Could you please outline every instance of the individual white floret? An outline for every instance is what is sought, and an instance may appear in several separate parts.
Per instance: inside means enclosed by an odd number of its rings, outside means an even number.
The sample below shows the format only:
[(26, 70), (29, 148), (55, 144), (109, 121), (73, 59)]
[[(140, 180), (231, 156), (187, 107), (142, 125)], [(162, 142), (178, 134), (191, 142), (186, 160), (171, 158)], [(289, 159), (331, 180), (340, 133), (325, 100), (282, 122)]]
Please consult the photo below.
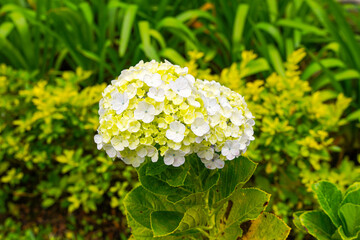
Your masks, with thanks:
[(145, 159), (144, 157), (141, 157), (136, 154), (132, 154), (130, 155), (122, 158), (122, 159), (126, 164), (130, 164), (134, 167), (139, 167), (141, 163), (143, 163)]
[(161, 86), (163, 82), (161, 78), (161, 75), (157, 73), (153, 74), (150, 75), (150, 74), (144, 76), (143, 80), (148, 86), (157, 88), (157, 87)]
[(200, 137), (208, 133), (210, 129), (209, 125), (203, 118), (197, 117), (191, 125), (191, 130), (193, 131), (195, 135)]
[(187, 74), (186, 76), (185, 74), (185, 78), (189, 81), (188, 82), (190, 85), (191, 86), (193, 87), (195, 83), (195, 79), (191, 74)]
[(176, 93), (182, 97), (186, 97), (186, 98), (190, 96), (192, 91), (191, 87), (187, 79), (181, 76), (182, 77), (180, 77), (174, 81), (171, 81), (169, 85), (170, 85), (171, 90), (172, 90)]
[(224, 156), (229, 160), (233, 160), (236, 157), (240, 155), (240, 145), (239, 141), (233, 140), (227, 140), (222, 148), (221, 153)]
[(213, 115), (217, 114), (220, 110), (221, 108), (219, 104), (218, 103), (216, 98), (209, 98), (207, 99), (206, 108), (207, 112), (209, 115)]
[(109, 144), (105, 144), (103, 147), (107, 154), (110, 158), (114, 158), (115, 157), (117, 152), (116, 151), (113, 147), (113, 146)]
[(102, 149), (103, 145), (103, 139), (101, 135), (100, 134), (96, 134), (94, 137), (94, 140), (97, 145), (97, 149), (99, 150)]
[(236, 109), (238, 108), (233, 108), (232, 114), (230, 118), (231, 121), (234, 125), (239, 126), (243, 124), (244, 122), (244, 117), (241, 110)]
[(134, 118), (138, 120), (141, 120), (145, 123), (149, 123), (153, 121), (154, 120), (155, 112), (155, 107), (151, 104), (148, 103), (144, 101), (143, 101), (138, 104), (136, 109), (134, 112)]
[(249, 128), (245, 128), (244, 133), (245, 133), (247, 137), (249, 137), (253, 136), (254, 132), (252, 127), (247, 127)]
[(163, 90), (165, 89), (152, 87), (149, 89), (148, 96), (153, 99), (157, 102), (163, 102), (165, 98), (165, 91)]
[(158, 160), (158, 151), (155, 147), (151, 146), (146, 146), (147, 152), (147, 156), (151, 158), (152, 162), (157, 162)]
[(129, 145), (129, 143), (127, 139), (125, 139), (121, 138), (117, 136), (111, 139), (111, 143), (115, 150), (118, 151), (123, 151), (125, 147), (128, 147)]
[(129, 100), (126, 92), (123, 94), (118, 92), (114, 92), (110, 95), (112, 95), (112, 102), (111, 100), (112, 109), (116, 111), (117, 114), (121, 114), (124, 110), (126, 110), (129, 104)]
[(171, 140), (172, 140), (177, 143), (180, 143), (184, 138), (185, 128), (186, 130), (185, 125), (177, 121), (170, 123), (170, 127), (166, 132), (166, 137)]
[(164, 163), (167, 165), (172, 165), (176, 167), (181, 166), (185, 161), (185, 152), (178, 150), (168, 149), (165, 154), (164, 157)]
[(207, 148), (203, 148), (201, 151), (197, 152), (198, 157), (202, 159), (210, 160), (213, 159), (214, 155), (214, 149), (210, 147), (205, 147)]
[(204, 164), (206, 168), (211, 169), (220, 169), (224, 167), (225, 163), (223, 160), (221, 160), (219, 155), (218, 154), (214, 154), (213, 158), (209, 160), (205, 159), (202, 158), (201, 160)]
[(187, 99), (188, 103), (192, 106), (198, 108), (202, 105), (197, 101), (196, 101), (194, 96), (189, 96)]

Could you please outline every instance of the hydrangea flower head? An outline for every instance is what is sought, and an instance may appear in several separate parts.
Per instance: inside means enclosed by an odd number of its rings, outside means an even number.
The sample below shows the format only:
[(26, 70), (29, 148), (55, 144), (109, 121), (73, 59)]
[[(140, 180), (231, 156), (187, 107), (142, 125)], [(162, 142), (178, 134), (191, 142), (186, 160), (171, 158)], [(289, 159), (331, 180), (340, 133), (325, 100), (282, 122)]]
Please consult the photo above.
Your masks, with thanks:
[(125, 163), (138, 167), (144, 162), (146, 157), (150, 158), (154, 163), (160, 159), (167, 165), (180, 166), (186, 162), (186, 156), (195, 153), (208, 169), (223, 168), (226, 160), (232, 160), (245, 152), (250, 142), (254, 139), (253, 134), (254, 118), (249, 110), (243, 97), (214, 81), (196, 79), (188, 73), (187, 68), (182, 68), (167, 61), (160, 63), (153, 61), (145, 63), (141, 60), (137, 65), (121, 72), (120, 76), (104, 89), (99, 105), (99, 127), (94, 139), (98, 149), (104, 149), (110, 158), (119, 158)]

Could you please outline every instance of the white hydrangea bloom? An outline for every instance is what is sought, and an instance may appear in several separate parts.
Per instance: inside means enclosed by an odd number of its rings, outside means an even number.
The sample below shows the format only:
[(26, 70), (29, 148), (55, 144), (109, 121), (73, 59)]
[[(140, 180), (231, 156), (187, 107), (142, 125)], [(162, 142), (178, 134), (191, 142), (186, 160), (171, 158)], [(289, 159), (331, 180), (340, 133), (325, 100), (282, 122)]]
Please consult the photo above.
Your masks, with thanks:
[(98, 149), (104, 149), (109, 157), (122, 159), (126, 163), (138, 168), (148, 157), (153, 163), (161, 159), (166, 165), (179, 166), (184, 164), (187, 156), (195, 152), (208, 169), (222, 168), (226, 160), (232, 160), (246, 151), (250, 143), (254, 138), (254, 117), (249, 110), (243, 97), (214, 81), (196, 79), (188, 73), (188, 69), (167, 62), (161, 63), (154, 61), (148, 62), (140, 61), (137, 65), (121, 72), (120, 76), (104, 89), (99, 105), (99, 122), (98, 133), (93, 137)]

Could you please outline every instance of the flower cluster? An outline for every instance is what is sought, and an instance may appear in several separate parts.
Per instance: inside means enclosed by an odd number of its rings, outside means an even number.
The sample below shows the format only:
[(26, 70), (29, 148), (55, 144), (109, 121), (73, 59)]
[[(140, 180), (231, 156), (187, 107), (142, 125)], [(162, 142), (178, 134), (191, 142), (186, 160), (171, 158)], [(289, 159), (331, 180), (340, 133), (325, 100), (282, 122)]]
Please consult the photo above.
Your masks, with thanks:
[(104, 149), (111, 159), (117, 157), (137, 168), (148, 156), (154, 162), (158, 161), (160, 153), (166, 165), (181, 166), (185, 161), (185, 157), (195, 152), (208, 169), (223, 168), (225, 160), (231, 160), (245, 152), (250, 141), (254, 140), (253, 134), (254, 118), (248, 109), (243, 97), (214, 81), (198, 80), (188, 73), (188, 68), (182, 68), (167, 61), (160, 63), (153, 61), (145, 63), (141, 61), (136, 66), (122, 71), (117, 80), (113, 80), (103, 93), (99, 105), (99, 123), (98, 133), (94, 138), (99, 150)]

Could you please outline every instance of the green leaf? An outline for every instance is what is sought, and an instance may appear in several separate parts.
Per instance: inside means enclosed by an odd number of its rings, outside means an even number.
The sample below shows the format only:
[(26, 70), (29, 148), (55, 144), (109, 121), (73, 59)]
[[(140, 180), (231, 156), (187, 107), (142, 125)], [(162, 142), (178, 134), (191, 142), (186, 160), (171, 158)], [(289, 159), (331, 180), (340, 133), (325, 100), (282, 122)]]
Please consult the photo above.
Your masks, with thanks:
[(183, 23), (177, 19), (172, 17), (167, 17), (163, 19), (157, 24), (156, 30), (157, 29), (168, 28), (176, 31), (179, 33), (184, 33), (186, 37), (187, 38), (183, 40), (187, 40), (187, 39), (194, 43), (197, 43), (198, 41), (193, 32)]
[(237, 188), (229, 198), (227, 202), (221, 210), (217, 215), (217, 225), (219, 229), (219, 238), (224, 239), (236, 239), (242, 235), (242, 230), (239, 226), (243, 222), (256, 219), (260, 214), (266, 207), (270, 199), (270, 195), (265, 192), (258, 189), (252, 188), (245, 189)]
[[(148, 170), (147, 169), (152, 166), (152, 162), (148, 161), (148, 162), (143, 164), (138, 170), (139, 180), (144, 188), (153, 193), (158, 194), (165, 196), (170, 196), (167, 198), (173, 202), (175, 202), (180, 200), (184, 197), (192, 193), (190, 190), (188, 190), (171, 186), (167, 181), (166, 177), (164, 179), (160, 176), (166, 176), (164, 172), (168, 170), (168, 168), (176, 168), (171, 166), (167, 167), (164, 171), (161, 172), (161, 175), (147, 175)], [(176, 180), (168, 180), (172, 184), (176, 185), (185, 180), (181, 179), (187, 175), (180, 175)], [(177, 173), (181, 174), (181, 170)], [(159, 163), (164, 165), (164, 163)], [(184, 166), (180, 167), (183, 168)]]
[(279, 75), (285, 77), (285, 70), (284, 68), (282, 59), (280, 54), (278, 50), (273, 44), (269, 44), (268, 47), (268, 51), (269, 57), (271, 62), (270, 62), (273, 67)]
[(343, 205), (347, 203), (351, 203), (353, 204), (360, 205), (360, 188), (359, 183), (356, 185), (351, 185), (353, 186), (350, 191), (348, 190), (345, 195), (342, 202), (341, 201), (341, 205)]
[(358, 120), (360, 121), (360, 109), (357, 110), (349, 114), (346, 118), (347, 121), (351, 121)]
[(302, 214), (306, 212), (307, 211), (301, 211), (293, 213), (293, 222), (296, 227), (303, 232), (307, 232), (306, 231), (305, 227), (301, 224), (300, 217)]
[(250, 227), (247, 233), (243, 236), (242, 240), (249, 240), (266, 239), (279, 240), (286, 239), (288, 236), (290, 232), (290, 227), (289, 227), (280, 219), (274, 215), (270, 213), (265, 212), (252, 222)]
[(278, 2), (276, 1), (270, 0), (265, 1), (267, 2), (268, 9), (269, 13), (270, 21), (272, 23), (277, 19), (278, 15)]
[(342, 205), (340, 209), (339, 210), (339, 215), (343, 224), (345, 230), (346, 236), (350, 237), (355, 235), (359, 230), (360, 232), (360, 205), (356, 205), (351, 203), (347, 203), (343, 205)]
[(162, 48), (160, 55), (165, 58), (170, 60), (172, 62), (178, 65), (183, 66), (185, 65), (186, 61), (177, 51), (171, 48), (164, 48), (163, 50)]
[(153, 212), (152, 212), (150, 217), (151, 225), (154, 235), (154, 237), (165, 236), (166, 236), (172, 233), (178, 228), (181, 221), (184, 215), (185, 214), (180, 212), (174, 211), (155, 211)]
[(188, 164), (184, 164), (183, 166), (177, 167), (170, 166), (165, 170), (167, 171), (162, 172), (161, 177), (163, 179), (167, 182), (170, 186), (175, 187), (183, 186), (184, 184), (185, 179), (189, 169), (189, 165)]
[(20, 36), (20, 40), (22, 41), (22, 47), (23, 53), (28, 61), (34, 60), (36, 60), (32, 58), (33, 56), (33, 43), (31, 37), (31, 35), (29, 29), (29, 25), (28, 25), (25, 17), (19, 12), (15, 11), (10, 14), (9, 15), (13, 22)]
[(206, 226), (207, 222), (207, 214), (209, 214), (204, 211), (204, 206), (200, 205), (201, 206), (194, 206), (189, 208), (185, 213), (180, 225), (178, 229), (177, 230), (179, 236), (181, 232), (182, 232), (190, 230), (194, 230), (196, 228), (200, 226)]
[(245, 24), (247, 13), (249, 9), (249, 5), (247, 4), (239, 4), (237, 8), (237, 9), (234, 22), (232, 38), (234, 48), (235, 47), (241, 43), (242, 35), (243, 37), (243, 32)]
[(338, 216), (338, 212), (342, 198), (342, 194), (340, 190), (332, 183), (325, 181), (320, 181), (320, 182), (313, 184), (312, 187), (313, 191), (315, 192), (321, 207), (324, 211), (329, 217), (336, 227), (340, 227), (340, 220)]
[(147, 228), (151, 229), (151, 225), (150, 218), (152, 212), (157, 211), (176, 211), (185, 212), (184, 208), (180, 205), (175, 205), (171, 202), (167, 201), (165, 196), (156, 195), (146, 190), (141, 186), (139, 186), (128, 193), (124, 200), (124, 205), (128, 214), (130, 214), (133, 219), (138, 223)]
[(90, 4), (86, 2), (83, 2), (79, 4), (79, 8), (84, 16), (84, 18), (87, 22), (89, 26), (92, 26), (93, 24), (94, 18), (92, 10)]
[(166, 42), (164, 38), (159, 31), (158, 31), (154, 29), (150, 29), (149, 33), (151, 37), (152, 37), (157, 40), (159, 44), (162, 49), (166, 48)]
[(178, 15), (177, 15), (176, 19), (177, 19), (182, 22), (185, 22), (189, 20), (199, 18), (203, 18), (208, 20), (212, 22), (215, 22), (215, 17), (210, 14), (210, 13), (203, 10), (190, 10), (183, 12)]
[(348, 187), (345, 193), (345, 196), (349, 193), (356, 190), (360, 189), (360, 182), (356, 182), (354, 183)]
[(340, 60), (336, 58), (328, 58), (326, 59), (322, 59), (318, 61), (320, 62), (314, 62), (309, 65), (304, 71), (301, 77), (301, 79), (307, 80), (308, 79), (314, 74), (322, 70), (321, 64), (322, 65), (327, 68), (341, 68), (345, 67), (344, 63)]
[(336, 230), (336, 228), (329, 217), (322, 211), (310, 211), (302, 214), (300, 217), (301, 224), (306, 228), (309, 233), (315, 237), (320, 240), (329, 240)]
[(47, 198), (42, 202), (42, 206), (45, 208), (47, 208), (51, 206), (55, 203), (55, 200), (51, 198)]
[(343, 240), (353, 240), (357, 239), (358, 240), (360, 236), (360, 230), (356, 235), (349, 237), (345, 234), (345, 232), (343, 226), (340, 226), (337, 230), (335, 234), (331, 237), (334, 239), (338, 239), (341, 238)]
[(236, 187), (241, 188), (250, 178), (254, 172), (256, 168), (257, 164), (245, 157), (241, 156), (231, 161), (227, 161), (223, 169), (219, 170), (220, 177), (218, 182), (210, 191), (210, 196), (209, 200), (210, 204), (214, 204), (218, 203), (226, 198), (232, 194)]
[(135, 5), (129, 5), (126, 10), (125, 13), (125, 15), (122, 21), (121, 33), (120, 38), (119, 53), (122, 58), (124, 56), (127, 49), (128, 43), (130, 38), (131, 32), (135, 18), (137, 10), (138, 7)]
[(130, 214), (126, 214), (127, 220), (128, 225), (131, 227), (132, 235), (133, 235), (135, 239), (148, 240), (152, 240), (153, 238), (153, 234), (152, 230), (146, 227), (145, 227), (136, 221), (135, 220)]
[(142, 47), (145, 54), (149, 59), (153, 59), (157, 61), (160, 61), (160, 59), (155, 48), (151, 45), (150, 38), (150, 31), (149, 22), (147, 21), (141, 21), (138, 23), (140, 35), (142, 43)]
[(0, 25), (0, 52), (2, 52), (9, 60), (12, 64), (18, 68), (28, 68), (28, 63), (24, 57), (14, 45), (7, 39), (8, 34), (13, 30), (14, 26), (13, 24), (8, 22), (5, 22)]
[[(337, 82), (342, 81), (355, 79), (359, 79), (360, 78), (360, 74), (356, 70), (350, 69), (349, 69), (333, 74), (333, 79), (337, 81)], [(313, 80), (312, 87), (315, 91), (326, 85), (330, 83), (332, 83), (332, 79), (328, 75), (322, 77), (318, 77), (314, 82)]]
[(305, 33), (312, 33), (321, 36), (326, 36), (327, 32), (323, 30), (312, 25), (306, 24), (302, 22), (299, 20), (283, 19), (281, 19), (277, 21), (277, 25), (284, 27), (288, 27), (301, 30)]
[(332, 90), (323, 90), (318, 92), (320, 96), (319, 96), (321, 100), (320, 101), (324, 102), (330, 100), (336, 99), (338, 97), (338, 93)]
[(188, 189), (190, 189), (195, 192), (204, 192), (211, 188), (212, 187), (217, 183), (219, 178), (219, 174), (217, 170), (212, 170), (205, 168), (203, 164), (199, 158), (196, 154), (193, 154), (189, 156), (188, 155), (187, 160), (190, 164), (190, 171), (188, 177), (186, 178), (185, 185)]
[(146, 170), (145, 174), (148, 175), (153, 176), (161, 174), (162, 172), (166, 170), (169, 166), (164, 164), (163, 162), (163, 158), (161, 156), (160, 158), (157, 162), (153, 162), (150, 164), (149, 165), (147, 161), (145, 164), (146, 164)]
[(266, 71), (268, 71), (270, 68), (268, 63), (265, 58), (260, 58), (252, 61), (247, 64), (246, 67), (248, 70), (246, 74), (243, 76), (245, 77), (249, 76)]
[(257, 28), (262, 30), (266, 32), (273, 37), (276, 42), (278, 45), (279, 49), (283, 49), (284, 47), (284, 42), (283, 42), (281, 34), (279, 30), (273, 25), (269, 23), (263, 22), (261, 22), (257, 24), (256, 25)]

